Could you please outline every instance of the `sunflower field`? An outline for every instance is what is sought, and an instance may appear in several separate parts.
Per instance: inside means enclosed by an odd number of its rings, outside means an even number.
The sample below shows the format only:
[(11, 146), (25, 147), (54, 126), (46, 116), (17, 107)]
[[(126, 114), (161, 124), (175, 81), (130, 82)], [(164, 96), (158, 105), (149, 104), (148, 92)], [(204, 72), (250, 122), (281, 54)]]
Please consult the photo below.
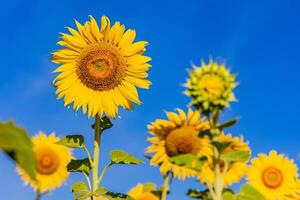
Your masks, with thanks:
[[(52, 130), (65, 130), (57, 132), (40, 131), (30, 132), (34, 128), (19, 125), (17, 115), (15, 120), (7, 120), (4, 116), (0, 125), (0, 147), (2, 151), (0, 174), (10, 173), (11, 168), (18, 180), (13, 182), (3, 174), (1, 189), (9, 191), (4, 200), (15, 199), (13, 190), (20, 194), (22, 199), (44, 200), (48, 199), (61, 200), (178, 200), (189, 199), (212, 200), (300, 200), (300, 182), (297, 164), (299, 158), (290, 152), (299, 149), (299, 137), (289, 140), (294, 142), (291, 148), (281, 147), (285, 141), (284, 137), (294, 137), (283, 132), (281, 141), (272, 142), (272, 134), (268, 133), (268, 140), (262, 140), (260, 145), (265, 148), (255, 149), (258, 145), (250, 140), (253, 136), (250, 131), (238, 128), (240, 121), (250, 127), (255, 126), (258, 121), (251, 122), (251, 117), (255, 116), (260, 119), (260, 128), (273, 127), (281, 127), (281, 123), (272, 123), (262, 117), (266, 111), (261, 104), (260, 112), (253, 115), (251, 105), (245, 105), (250, 117), (240, 116), (234, 105), (244, 103), (239, 97), (243, 88), (243, 81), (236, 65), (230, 65), (232, 56), (218, 56), (194, 52), (195, 60), (184, 60), (185, 66), (175, 67), (165, 62), (161, 64), (158, 55), (152, 56), (152, 46), (157, 46), (155, 50), (164, 49), (166, 58), (171, 63), (176, 63), (184, 49), (175, 43), (187, 44), (194, 48), (209, 48), (207, 43), (185, 35), (175, 40), (160, 43), (161, 32), (166, 31), (171, 40), (173, 32), (172, 25), (163, 28), (157, 17), (157, 26), (147, 29), (147, 33), (142, 29), (150, 20), (136, 27), (131, 18), (101, 15), (97, 14), (74, 17), (73, 22), (54, 30), (53, 38), (47, 62), (53, 67), (47, 69), (47, 85), (44, 90), (51, 91), (53, 102), (40, 101), (40, 114), (35, 114), (36, 122), (41, 128), (51, 126)], [(285, 94), (279, 89), (269, 88), (270, 92), (263, 91), (255, 84), (263, 77), (254, 73), (244, 82), (251, 81), (254, 91), (245, 91), (243, 98), (255, 95), (261, 95), (255, 105), (265, 101), (272, 107), (272, 115), (282, 118), (293, 111), (292, 105), (284, 104), (284, 109), (277, 103), (286, 100)], [(190, 22), (178, 21), (176, 30), (189, 31), (189, 23), (198, 26), (198, 20), (195, 16)], [(201, 31), (208, 31), (208, 35), (223, 34), (221, 26), (218, 33), (213, 33), (203, 26)], [(280, 98), (280, 101), (267, 100), (267, 94), (276, 93), (272, 98)], [(26, 102), (17, 98), (18, 104), (26, 107)], [(30, 197), (22, 196), (22, 190), (26, 190)], [(158, 93), (151, 97), (152, 87)], [(62, 115), (55, 115), (56, 110), (66, 114)], [(155, 78), (150, 77), (152, 72), (158, 73)], [(154, 39), (147, 40), (148, 35), (154, 35)], [(26, 111), (22, 116), (34, 114)], [(278, 77), (285, 76), (283, 69)], [(19, 62), (15, 57), (10, 63)], [(265, 72), (272, 77), (272, 70)], [(299, 96), (293, 96), (299, 104)], [(43, 112), (47, 106), (50, 112)], [(268, 82), (267, 78), (259, 83)], [(255, 59), (252, 54), (248, 59)], [(180, 54), (170, 54), (174, 51)], [(67, 119), (66, 115), (74, 118)], [(132, 127), (139, 127), (138, 131)], [(162, 103), (164, 108), (159, 107)], [(143, 101), (145, 95), (147, 100)]]

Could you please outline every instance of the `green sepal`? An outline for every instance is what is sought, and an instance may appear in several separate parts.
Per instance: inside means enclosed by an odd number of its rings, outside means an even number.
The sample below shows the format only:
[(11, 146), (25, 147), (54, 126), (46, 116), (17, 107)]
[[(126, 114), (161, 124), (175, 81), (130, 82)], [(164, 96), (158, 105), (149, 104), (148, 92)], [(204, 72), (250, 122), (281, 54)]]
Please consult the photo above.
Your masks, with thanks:
[(191, 154), (183, 154), (181, 155), (175, 156), (170, 158), (170, 161), (175, 164), (179, 166), (183, 166), (196, 171), (200, 172), (204, 164), (207, 160), (206, 156), (205, 158), (204, 156), (199, 158), (198, 156)]
[(120, 150), (114, 150), (110, 152), (111, 163), (114, 164), (135, 164), (133, 165), (141, 164), (142, 162), (141, 160), (134, 156), (124, 151)]
[(230, 127), (236, 124), (238, 120), (238, 118), (237, 118), (230, 120), (218, 126), (219, 129), (222, 130), (226, 128)]
[(70, 172), (78, 172), (83, 173), (87, 175), (89, 175), (91, 167), (90, 163), (88, 158), (84, 158), (86, 159), (76, 160), (74, 160), (72, 159), (67, 166), (67, 170)]
[(32, 143), (30, 137), (24, 128), (17, 127), (12, 121), (8, 121), (10, 122), (4, 123), (0, 122), (0, 149), (1, 149), (17, 163), (21, 168), (25, 170), (30, 177), (35, 180), (35, 155), (32, 148)]
[(219, 158), (225, 162), (229, 163), (234, 162), (245, 162), (249, 160), (250, 156), (250, 151), (233, 151), (229, 152), (225, 154), (221, 154), (221, 158)]
[(62, 145), (70, 148), (83, 148), (84, 146), (84, 137), (81, 135), (68, 135), (58, 141), (56, 144)]
[(71, 190), (73, 194), (75, 200), (83, 200), (87, 199), (90, 195), (89, 196), (89, 191), (87, 186), (83, 181), (79, 181), (75, 183), (71, 186)]

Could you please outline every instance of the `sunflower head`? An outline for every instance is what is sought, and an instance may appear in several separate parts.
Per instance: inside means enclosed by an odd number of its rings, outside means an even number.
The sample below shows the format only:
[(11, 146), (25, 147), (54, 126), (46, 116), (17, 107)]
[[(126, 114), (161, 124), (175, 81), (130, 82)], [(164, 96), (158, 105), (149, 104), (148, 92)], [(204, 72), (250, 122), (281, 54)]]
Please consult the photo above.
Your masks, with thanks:
[(146, 153), (153, 154), (150, 163), (155, 166), (160, 165), (160, 170), (163, 175), (170, 171), (172, 171), (175, 177), (177, 177), (180, 179), (184, 179), (188, 177), (196, 176), (198, 174), (193, 170), (183, 166), (178, 166), (172, 163), (170, 160), (171, 157), (184, 154), (193, 154), (200, 157), (203, 156), (207, 156), (207, 157), (212, 155), (212, 151), (209, 138), (204, 137), (202, 138), (198, 136), (199, 131), (204, 130), (208, 128), (208, 123), (204, 119), (200, 117), (200, 112), (196, 111), (195, 112), (190, 109), (187, 114), (181, 109), (177, 109), (178, 113), (172, 112), (166, 112), (168, 120), (158, 119), (147, 126), (149, 131), (153, 136), (147, 140), (152, 144), (147, 148)]
[(188, 72), (190, 76), (187, 80), (185, 84), (186, 89), (185, 94), (192, 98), (191, 104), (203, 112), (208, 112), (212, 111), (216, 109), (222, 109), (229, 106), (229, 102), (235, 101), (233, 90), (237, 85), (235, 81), (235, 75), (230, 74), (230, 69), (225, 68), (225, 64), (217, 62), (210, 58), (210, 61), (207, 65), (203, 60), (201, 66), (197, 67), (198, 66), (192, 65), (194, 69)]
[(64, 181), (68, 178), (69, 174), (66, 167), (72, 158), (70, 149), (60, 145), (55, 144), (59, 139), (53, 133), (48, 136), (41, 132), (40, 131), (37, 135), (32, 138), (33, 150), (35, 154), (36, 160), (36, 180), (32, 180), (28, 174), (22, 168), (18, 168), (19, 173), (20, 173), (25, 184), (29, 184), (36, 190), (40, 192), (45, 192), (49, 190), (52, 190), (56, 188), (61, 186)]
[(63, 48), (53, 53), (52, 61), (60, 65), (54, 72), (59, 74), (53, 81), (59, 99), (64, 97), (64, 105), (68, 106), (73, 103), (74, 110), (82, 109), (83, 113), (87, 113), (89, 117), (105, 114), (109, 117), (116, 117), (119, 106), (128, 109), (133, 109), (133, 103), (140, 104), (137, 88), (142, 88), (147, 89), (151, 85), (151, 81), (145, 80), (148, 76), (147, 72), (150, 67), (148, 63), (152, 58), (142, 55), (146, 51), (147, 41), (134, 42), (136, 31), (129, 29), (125, 31), (125, 26), (117, 22), (111, 26), (108, 18), (103, 16), (99, 27), (97, 21), (90, 15), (90, 20), (82, 24), (75, 20), (77, 30), (68, 27), (69, 34), (61, 33), (61, 41), (58, 42)]
[(272, 151), (267, 155), (263, 154), (259, 154), (258, 157), (253, 159), (248, 174), (248, 179), (249, 183), (264, 195), (268, 199), (283, 199), (292, 194), (295, 193), (295, 188), (297, 188), (297, 184), (296, 180), (298, 176), (297, 167), (292, 160), (290, 160), (282, 154), (277, 154), (276, 151)]
[[(247, 165), (247, 161), (243, 161), (229, 163), (225, 163), (225, 161), (221, 160), (220, 161), (219, 165), (220, 167), (221, 173), (224, 186), (228, 186), (232, 184), (240, 181), (242, 177), (246, 175), (248, 167)], [(221, 155), (224, 155), (231, 152), (238, 151), (246, 151), (250, 153), (250, 149), (247, 143), (246, 143), (241, 139), (243, 138), (233, 137), (232, 137), (231, 133), (226, 135), (222, 133), (219, 137), (219, 142), (224, 143), (228, 143), (229, 145), (221, 151)], [(215, 180), (214, 167), (214, 162), (213, 158), (207, 160), (210, 162), (205, 163), (199, 176), (199, 180), (203, 183), (208, 183), (213, 184)]]
[(145, 183), (147, 184), (139, 184), (137, 185), (128, 192), (128, 195), (132, 197), (136, 200), (159, 200), (159, 198), (153, 193), (156, 189), (156, 186), (154, 184), (150, 183)]

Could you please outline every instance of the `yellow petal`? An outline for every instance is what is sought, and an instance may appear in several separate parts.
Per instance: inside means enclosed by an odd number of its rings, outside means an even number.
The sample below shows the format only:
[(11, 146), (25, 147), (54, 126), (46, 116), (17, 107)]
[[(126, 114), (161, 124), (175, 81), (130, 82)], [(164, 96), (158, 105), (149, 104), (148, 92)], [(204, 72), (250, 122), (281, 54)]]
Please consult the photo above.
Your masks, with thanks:
[(130, 45), (131, 45), (135, 38), (136, 34), (137, 33), (133, 30), (129, 29), (130, 30), (127, 30), (120, 41), (118, 45), (119, 48), (124, 49), (128, 47)]
[(125, 49), (123, 53), (124, 53), (125, 56), (131, 56), (136, 54), (139, 53), (143, 52), (145, 50), (145, 46), (149, 45), (148, 44), (148, 42), (144, 41), (141, 41), (137, 42), (131, 45), (127, 48)]

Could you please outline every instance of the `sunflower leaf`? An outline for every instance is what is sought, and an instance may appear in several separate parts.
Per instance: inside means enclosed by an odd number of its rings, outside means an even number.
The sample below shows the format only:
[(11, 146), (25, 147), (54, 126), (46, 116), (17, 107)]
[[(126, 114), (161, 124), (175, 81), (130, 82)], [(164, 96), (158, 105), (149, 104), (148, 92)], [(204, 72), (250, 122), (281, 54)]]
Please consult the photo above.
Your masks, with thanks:
[(35, 157), (34, 153), (32, 149), (32, 145), (31, 140), (26, 130), (16, 126), (13, 122), (9, 121), (10, 122), (4, 123), (0, 122), (0, 148), (17, 163), (21, 168), (25, 170), (32, 179), (35, 179)]
[(226, 128), (230, 127), (236, 124), (238, 120), (238, 118), (237, 118), (230, 120), (218, 126), (218, 128), (222, 130)]
[(79, 181), (75, 183), (71, 186), (71, 190), (74, 196), (74, 199), (77, 200), (85, 200), (89, 195), (89, 191), (87, 186), (84, 182), (80, 181)]
[(207, 158), (205, 157), (204, 156), (199, 158), (198, 156), (191, 154), (182, 154), (184, 155), (180, 155), (172, 157), (170, 159), (171, 162), (177, 165), (186, 167), (192, 169), (196, 171), (201, 171), (203, 164), (206, 162)]
[[(101, 118), (99, 126), (100, 126), (100, 128), (101, 132), (102, 132), (107, 129), (111, 128), (113, 125), (109, 118), (106, 116), (105, 116)], [(95, 124), (94, 125), (93, 123), (92, 128), (95, 129)]]
[(250, 185), (247, 184), (243, 186), (242, 185), (240, 193), (236, 195), (236, 196), (235, 200), (266, 200), (266, 198), (254, 188)]
[(212, 142), (212, 144), (213, 145), (217, 148), (219, 152), (221, 152), (231, 144), (231, 142), (223, 142), (216, 141)]
[(108, 192), (104, 194), (105, 197), (110, 200), (133, 200), (135, 199), (125, 194), (112, 192)]
[(249, 160), (250, 156), (250, 152), (248, 151), (233, 151), (229, 152), (225, 154), (221, 154), (221, 160), (223, 160), (223, 161), (228, 163), (235, 162), (244, 162)]
[(78, 160), (74, 160), (72, 159), (67, 166), (67, 170), (70, 172), (78, 172), (83, 173), (87, 175), (89, 175), (91, 167), (90, 163), (88, 158), (84, 158), (86, 159)]
[(133, 165), (141, 164), (142, 162), (141, 160), (134, 156), (124, 151), (120, 150), (114, 150), (110, 152), (110, 156), (112, 164), (135, 164)]
[(58, 144), (71, 148), (83, 148), (84, 146), (84, 137), (81, 135), (68, 135), (58, 141), (57, 144)]
[(97, 189), (94, 193), (96, 196), (105, 195), (107, 192), (106, 188), (102, 187), (101, 187)]

